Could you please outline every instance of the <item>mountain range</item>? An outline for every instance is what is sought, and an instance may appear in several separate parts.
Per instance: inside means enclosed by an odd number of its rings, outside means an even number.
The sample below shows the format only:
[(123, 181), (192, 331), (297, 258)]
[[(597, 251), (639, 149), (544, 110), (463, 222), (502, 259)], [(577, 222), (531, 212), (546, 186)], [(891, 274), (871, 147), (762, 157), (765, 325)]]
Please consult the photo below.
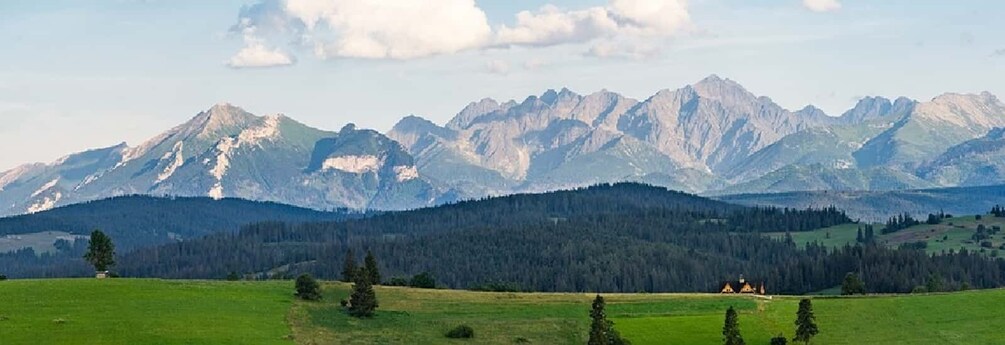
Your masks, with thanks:
[(735, 82), (714, 75), (680, 89), (662, 90), (642, 101), (604, 90), (583, 96), (563, 88), (517, 101), (480, 100), (469, 104), (443, 126), (417, 116), (406, 116), (386, 134), (349, 125), (336, 132), (312, 128), (283, 115), (256, 116), (230, 104), (219, 104), (137, 147), (121, 145), (72, 154), (49, 164), (28, 164), (0, 174), (0, 215), (40, 212), (58, 206), (128, 194), (227, 197), (279, 202), (311, 208), (408, 209), (485, 196), (561, 189), (605, 182), (636, 181), (707, 195), (826, 190), (893, 190), (1005, 183), (1005, 105), (992, 94), (944, 94), (926, 102), (902, 98), (868, 97), (840, 116), (830, 116), (811, 105), (792, 112), (763, 96), (755, 95)]

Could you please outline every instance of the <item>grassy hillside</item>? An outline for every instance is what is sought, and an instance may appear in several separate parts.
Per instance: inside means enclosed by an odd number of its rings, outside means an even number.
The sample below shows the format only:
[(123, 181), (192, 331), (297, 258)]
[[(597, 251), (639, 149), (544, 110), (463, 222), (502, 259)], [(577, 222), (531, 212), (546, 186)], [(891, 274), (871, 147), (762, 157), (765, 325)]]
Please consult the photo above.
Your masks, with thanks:
[[(879, 234), (883, 224), (875, 224), (877, 242), (896, 247), (906, 243), (921, 242), (927, 242), (926, 251), (930, 253), (939, 253), (950, 250), (986, 251), (989, 255), (1005, 243), (1005, 233), (1001, 232), (992, 235), (986, 241), (993, 243), (993, 248), (981, 248), (980, 242), (972, 240), (972, 236), (976, 231), (978, 225), (982, 224), (989, 230), (994, 226), (1005, 228), (1005, 218), (997, 218), (992, 216), (984, 215), (981, 220), (977, 220), (975, 216), (963, 216), (947, 219), (938, 225), (921, 224), (890, 234)], [(829, 246), (841, 246), (855, 243), (859, 225), (853, 224), (846, 224), (812, 231), (791, 233), (795, 242), (802, 244), (816, 242)], [(771, 237), (782, 238), (785, 233), (770, 233)], [(1005, 255), (1005, 251), (999, 250), (1001, 255)]]
[[(292, 281), (232, 282), (79, 279), (75, 280), (17, 280), (0, 282), (0, 344), (35, 344), (41, 341), (62, 344), (509, 344), (585, 344), (591, 294), (494, 293), (377, 287), (380, 308), (374, 319), (358, 320), (343, 315), (337, 302), (349, 293), (349, 285), (337, 283), (325, 284), (324, 302), (305, 302), (292, 300)], [(1005, 289), (945, 294), (814, 299), (814, 306), (821, 331), (814, 344), (994, 344), (1000, 342), (997, 316), (1005, 305)], [(767, 345), (770, 337), (781, 332), (790, 337), (798, 298), (776, 297), (772, 300), (704, 294), (608, 294), (608, 314), (622, 334), (637, 344), (719, 344), (724, 311), (729, 305), (739, 309), (741, 331), (749, 345)], [(442, 333), (459, 324), (472, 325), (477, 337), (471, 341), (447, 340)]]

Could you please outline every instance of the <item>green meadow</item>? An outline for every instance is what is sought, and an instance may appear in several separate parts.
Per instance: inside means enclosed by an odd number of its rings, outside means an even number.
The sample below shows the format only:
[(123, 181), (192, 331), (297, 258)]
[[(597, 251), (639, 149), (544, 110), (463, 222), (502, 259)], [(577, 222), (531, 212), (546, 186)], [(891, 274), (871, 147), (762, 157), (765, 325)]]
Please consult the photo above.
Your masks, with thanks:
[[(889, 234), (880, 234), (883, 224), (874, 224), (875, 234), (878, 242), (892, 247), (896, 247), (902, 244), (922, 241), (927, 243), (926, 251), (930, 253), (939, 253), (944, 251), (965, 249), (969, 251), (984, 251), (990, 255), (999, 247), (1005, 243), (1005, 231), (992, 235), (988, 241), (992, 242), (994, 248), (982, 248), (979, 242), (973, 241), (971, 237), (976, 231), (978, 226), (982, 224), (990, 230), (994, 226), (1005, 228), (1005, 218), (998, 218), (985, 215), (978, 221), (974, 215), (946, 219), (940, 224), (933, 225), (921, 224)], [(861, 225), (855, 224), (846, 224), (805, 232), (791, 232), (792, 237), (795, 242), (803, 245), (814, 242), (833, 247), (856, 243), (857, 231)], [(767, 235), (777, 238), (784, 238), (784, 233), (771, 233)], [(999, 254), (1005, 255), (1005, 251)]]
[[(349, 294), (349, 284), (325, 283), (323, 302), (306, 302), (293, 299), (291, 281), (246, 282), (150, 280), (146, 279), (53, 279), (0, 281), (0, 344), (424, 344), (582, 344), (586, 341), (591, 294), (541, 293), (498, 293), (377, 287), (380, 308), (373, 319), (354, 319), (343, 313), (338, 302)], [(939, 294), (853, 297), (816, 297), (813, 304), (821, 332), (814, 344), (1001, 344), (997, 317), (1005, 307), (1005, 289)], [(771, 337), (780, 333), (791, 338), (798, 297), (775, 297), (771, 299), (707, 294), (607, 294), (607, 314), (624, 337), (636, 344), (719, 344), (724, 310), (733, 305), (740, 313), (740, 327), (747, 344), (768, 344)], [(476, 335), (472, 340), (449, 340), (443, 334), (460, 323), (473, 327)]]

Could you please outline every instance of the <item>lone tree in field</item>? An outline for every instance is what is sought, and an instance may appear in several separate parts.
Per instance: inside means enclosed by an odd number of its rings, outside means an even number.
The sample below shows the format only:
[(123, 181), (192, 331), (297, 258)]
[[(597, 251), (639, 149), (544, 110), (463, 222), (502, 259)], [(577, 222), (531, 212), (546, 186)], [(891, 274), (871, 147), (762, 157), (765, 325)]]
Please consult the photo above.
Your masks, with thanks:
[(352, 316), (359, 318), (365, 318), (372, 317), (376, 308), (378, 307), (378, 303), (376, 297), (372, 284), (365, 274), (358, 274), (355, 280), (352, 293), (349, 300), (348, 313)]
[(343, 266), (342, 275), (342, 282), (352, 282), (354, 281), (359, 269), (356, 263), (354, 254), (352, 249), (348, 249), (345, 258)]
[(795, 322), (796, 327), (795, 337), (792, 341), (808, 344), (812, 338), (819, 333), (817, 326), (815, 322), (815, 317), (812, 308), (811, 300), (807, 299), (802, 299), (799, 304), (799, 307), (797, 313), (797, 319)]
[(320, 291), (320, 284), (310, 275), (305, 273), (300, 275), (297, 279), (295, 284), (296, 296), (304, 300), (315, 301), (320, 300), (322, 297)]
[(841, 294), (843, 295), (866, 294), (865, 286), (861, 279), (853, 272), (847, 273), (841, 286)]
[(94, 266), (95, 270), (99, 272), (107, 271), (110, 267), (115, 265), (114, 256), (115, 256), (114, 247), (111, 238), (106, 235), (100, 230), (94, 230), (90, 237), (88, 249), (84, 256), (85, 260)]
[(362, 273), (368, 280), (371, 285), (377, 285), (381, 284), (381, 277), (376, 260), (372, 253), (368, 250), (366, 256), (364, 260), (364, 270)]
[(590, 313), (591, 319), (591, 326), (589, 336), (588, 345), (630, 345), (630, 342), (622, 338), (618, 332), (613, 328), (613, 322), (607, 320), (605, 309), (606, 304), (604, 298), (598, 294), (592, 304), (592, 308)]
[(732, 306), (726, 310), (725, 319), (722, 333), (723, 335), (723, 341), (724, 345), (746, 345), (740, 333), (740, 330), (738, 322), (738, 314)]

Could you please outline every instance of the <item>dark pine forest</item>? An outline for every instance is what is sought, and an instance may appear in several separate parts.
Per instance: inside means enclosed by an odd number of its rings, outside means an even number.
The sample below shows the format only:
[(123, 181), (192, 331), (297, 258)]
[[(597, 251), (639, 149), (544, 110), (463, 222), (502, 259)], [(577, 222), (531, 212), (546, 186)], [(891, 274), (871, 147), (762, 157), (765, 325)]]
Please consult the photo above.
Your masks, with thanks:
[(476, 288), (489, 285), (532, 291), (673, 292), (715, 291), (719, 282), (741, 275), (766, 282), (770, 293), (801, 294), (839, 286), (848, 272), (857, 272), (871, 292), (907, 292), (934, 279), (948, 289), (964, 287), (983, 288), (1005, 286), (1005, 262), (976, 253), (960, 252), (931, 256), (921, 251), (864, 244), (833, 249), (813, 244), (803, 247), (789, 241), (772, 239), (760, 233), (781, 231), (796, 232), (852, 222), (844, 213), (833, 208), (806, 210), (742, 207), (651, 186), (627, 183), (540, 194), (513, 195), (412, 211), (384, 213), (367, 218), (313, 223), (267, 222), (244, 226), (240, 232), (217, 233), (200, 239), (138, 249), (119, 258), (118, 272), (124, 276), (221, 279), (234, 272), (248, 278), (292, 277), (304, 272), (326, 279), (339, 279), (347, 249), (359, 254), (371, 250), (378, 258), (385, 279), (429, 272), (443, 288)]

